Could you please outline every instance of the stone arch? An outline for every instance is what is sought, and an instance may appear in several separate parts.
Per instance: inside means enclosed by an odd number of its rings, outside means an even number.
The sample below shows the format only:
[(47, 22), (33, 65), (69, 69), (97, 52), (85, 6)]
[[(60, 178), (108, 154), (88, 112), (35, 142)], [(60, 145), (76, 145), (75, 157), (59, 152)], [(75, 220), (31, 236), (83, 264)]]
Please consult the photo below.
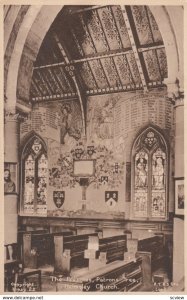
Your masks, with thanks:
[[(7, 82), (5, 82), (6, 98), (7, 98), (6, 109), (9, 110), (15, 110), (17, 99), (19, 95), (19, 88), (22, 83), (21, 82), (20, 74), (21, 72), (24, 79), (26, 89), (29, 90), (31, 82), (33, 62), (37, 56), (40, 46), (46, 34), (55, 18), (63, 6), (52, 6), (46, 5), (42, 6), (34, 5), (30, 6), (21, 25), (14, 45), (14, 49), (12, 53), (7, 76)], [(23, 100), (29, 100), (28, 98)]]

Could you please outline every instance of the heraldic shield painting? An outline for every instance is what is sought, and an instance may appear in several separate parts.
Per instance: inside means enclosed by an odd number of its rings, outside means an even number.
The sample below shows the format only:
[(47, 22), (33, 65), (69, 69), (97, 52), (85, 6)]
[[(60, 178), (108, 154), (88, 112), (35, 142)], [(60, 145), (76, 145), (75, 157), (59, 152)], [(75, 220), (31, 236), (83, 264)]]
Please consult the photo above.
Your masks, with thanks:
[(185, 5), (180, 1), (178, 5), (123, 4), (97, 5), (6, 5), (2, 7), (4, 15), (4, 184), (4, 239), (2, 245), (4, 251), (3, 292), (10, 293), (86, 293), (115, 294), (164, 293), (185, 292), (184, 245), (184, 207), (184, 129), (183, 20)]

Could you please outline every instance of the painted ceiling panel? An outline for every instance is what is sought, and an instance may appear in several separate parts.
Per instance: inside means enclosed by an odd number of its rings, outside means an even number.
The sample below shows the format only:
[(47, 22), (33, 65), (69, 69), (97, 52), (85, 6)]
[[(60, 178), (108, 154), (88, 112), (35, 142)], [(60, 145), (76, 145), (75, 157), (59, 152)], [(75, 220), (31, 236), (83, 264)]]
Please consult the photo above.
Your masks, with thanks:
[(62, 66), (58, 66), (54, 68), (53, 69), (54, 74), (58, 77), (60, 83), (61, 83), (63, 93), (64, 92), (74, 92), (74, 88), (72, 88), (72, 84), (70, 84), (70, 82), (67, 78), (66, 74), (63, 67)]
[(168, 76), (167, 69), (167, 62), (166, 53), (164, 48), (160, 49), (158, 49), (156, 50), (159, 62), (161, 74), (162, 79), (166, 78)]
[(102, 25), (97, 10), (92, 10), (94, 11), (89, 11), (86, 13), (86, 17), (85, 17), (88, 28), (89, 31), (92, 37), (93, 42), (95, 46), (97, 52), (105, 52), (110, 50), (109, 47), (108, 43), (106, 39), (105, 33), (104, 33)]
[(148, 72), (149, 80), (152, 81), (157, 81), (161, 80), (160, 69), (159, 65), (158, 64), (158, 60), (157, 55), (155, 50), (148, 50), (150, 51), (145, 51), (143, 54), (147, 71)]
[(153, 43), (153, 40), (150, 25), (149, 26), (148, 14), (145, 6), (132, 6), (131, 8), (134, 21), (136, 27), (137, 35), (138, 33), (139, 43), (140, 45), (144, 45)]
[(135, 58), (133, 53), (130, 53), (126, 54), (126, 57), (130, 68), (134, 83), (137, 84), (141, 84), (141, 80), (140, 76), (136, 62)]
[(95, 53), (95, 48), (89, 33), (87, 28), (84, 22), (83, 16), (79, 14), (78, 16), (74, 15), (74, 20), (76, 25), (73, 29), (72, 27), (71, 30), (74, 34), (73, 35), (74, 40), (76, 40), (76, 44), (78, 45), (79, 51), (82, 57), (83, 56), (87, 56)]
[(42, 95), (42, 94), (38, 88), (37, 87), (34, 81), (35, 80), (32, 80), (31, 85), (30, 91), (30, 95), (31, 99), (34, 98), (43, 96)]
[(131, 44), (129, 38), (129, 37), (126, 26), (124, 20), (121, 10), (120, 6), (112, 6), (111, 9), (113, 11), (113, 15), (114, 15), (117, 28), (118, 28), (119, 34), (120, 35), (123, 46), (123, 48), (131, 48)]
[(106, 74), (110, 87), (114, 87), (116, 86), (118, 87), (122, 85), (119, 77), (117, 71), (114, 61), (112, 57), (107, 58), (101, 59), (101, 62), (103, 66), (106, 71)]
[(98, 87), (101, 88), (107, 88), (108, 86), (107, 78), (106, 78), (103, 67), (100, 61), (98, 60), (93, 60), (89, 62), (91, 68), (95, 78), (98, 84)]
[(40, 92), (42, 96), (50, 95), (51, 94), (48, 88), (47, 87), (47, 86), (43, 79), (38, 70), (34, 70), (34, 74), (33, 79)]
[(129, 65), (128, 63), (125, 55), (122, 55), (114, 57), (114, 59), (116, 66), (117, 69), (122, 83), (122, 85), (126, 85), (133, 84), (133, 80)]
[(97, 89), (97, 85), (95, 80), (91, 69), (88, 62), (82, 62), (84, 63), (79, 63), (76, 68), (80, 73), (82, 80), (83, 88), (86, 88), (87, 90), (92, 89)]
[(118, 29), (116, 23), (116, 22), (113, 16), (113, 11), (112, 13), (111, 7), (105, 7), (97, 10), (100, 18), (103, 30), (104, 33), (105, 31), (105, 36), (109, 46), (109, 49), (112, 50), (122, 49), (123, 47)]
[(154, 42), (162, 42), (162, 37), (157, 24), (149, 8), (147, 8), (147, 10), (149, 21), (150, 23), (153, 36)]
[(116, 91), (131, 89), (133, 90), (145, 88), (151, 82), (156, 82), (162, 85), (161, 80), (167, 77), (167, 62), (165, 50), (160, 32), (153, 16), (148, 6), (124, 6), (123, 12), (120, 6), (115, 5), (113, 6), (105, 5), (100, 7), (84, 6), (67, 6), (61, 11), (48, 32), (41, 46), (35, 65), (30, 93), (32, 98), (42, 97), (60, 94), (72, 93), (76, 93), (76, 88), (72, 79), (66, 69), (66, 65), (71, 66), (75, 68), (75, 76), (81, 92), (88, 95), (90, 90), (95, 94), (111, 90)]

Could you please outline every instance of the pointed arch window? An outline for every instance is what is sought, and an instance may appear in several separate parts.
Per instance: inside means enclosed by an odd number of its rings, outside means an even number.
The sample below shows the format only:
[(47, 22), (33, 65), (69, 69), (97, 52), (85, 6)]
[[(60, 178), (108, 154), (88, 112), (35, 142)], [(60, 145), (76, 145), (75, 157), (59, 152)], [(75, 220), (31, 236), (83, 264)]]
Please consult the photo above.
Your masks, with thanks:
[(167, 176), (168, 172), (168, 148), (165, 140), (162, 134), (155, 129), (151, 127), (149, 127), (141, 133), (135, 141), (132, 152), (132, 163), (133, 167), (132, 178), (132, 199), (131, 214), (132, 218), (139, 219), (150, 219), (154, 220), (156, 219), (163, 220), (167, 219), (167, 202), (168, 180)]
[(47, 192), (48, 170), (48, 162), (46, 148), (44, 142), (38, 137), (34, 136), (27, 142), (23, 150), (22, 155), (22, 205), (21, 210), (26, 214), (42, 215), (46, 215), (47, 211)]

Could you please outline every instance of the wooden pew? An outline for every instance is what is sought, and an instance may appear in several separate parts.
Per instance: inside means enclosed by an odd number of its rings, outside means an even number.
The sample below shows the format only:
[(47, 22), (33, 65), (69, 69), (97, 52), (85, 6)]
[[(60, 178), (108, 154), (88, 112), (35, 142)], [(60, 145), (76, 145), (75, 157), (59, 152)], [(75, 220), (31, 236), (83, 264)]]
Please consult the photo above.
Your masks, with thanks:
[(53, 265), (54, 263), (55, 252), (54, 247), (54, 236), (63, 236), (72, 235), (72, 231), (64, 231), (66, 232), (52, 233), (40, 233), (32, 232), (24, 233), (23, 236), (23, 261), (24, 267), (29, 268), (35, 269), (46, 264), (51, 265), (49, 264)]
[(164, 245), (164, 237), (162, 236), (156, 235), (156, 236), (144, 239), (138, 241), (138, 247), (136, 255), (136, 257), (141, 257), (142, 259), (142, 264), (143, 274), (144, 280), (147, 288), (150, 288), (152, 285), (152, 277), (154, 271), (155, 273), (156, 269), (158, 269), (163, 266), (165, 256)]
[(156, 236), (144, 239), (138, 241), (138, 250), (137, 248), (138, 253), (143, 252), (149, 252), (151, 256), (151, 265), (152, 271), (156, 269), (157, 268), (159, 268), (160, 262), (164, 257), (164, 237), (162, 236), (156, 235)]
[(74, 236), (76, 235), (68, 236), (61, 236), (57, 235), (54, 237), (55, 251), (55, 272), (58, 273), (63, 273), (61, 272), (68, 274), (70, 273), (72, 267), (76, 266), (83, 267), (88, 265), (88, 261), (84, 256), (84, 252), (88, 247), (89, 237), (97, 237), (98, 233), (88, 233), (90, 234), (85, 234)]
[(104, 266), (109, 263), (118, 260), (124, 260), (124, 254), (127, 250), (127, 240), (126, 235), (118, 235), (120, 236), (115, 236), (104, 238), (99, 239), (98, 237), (90, 237), (89, 239), (88, 250), (85, 250), (85, 258), (89, 259), (89, 270), (93, 270), (98, 268)]
[[(129, 291), (137, 290), (142, 284), (143, 278), (141, 265), (142, 263), (142, 258), (138, 258), (133, 261), (126, 263), (122, 261), (117, 261), (110, 263), (106, 265), (102, 268), (92, 271), (85, 272), (83, 275), (79, 276), (75, 282), (73, 279), (69, 280), (65, 278), (61, 281), (56, 281), (57, 286), (56, 287), (56, 291), (71, 291), (73, 290), (87, 292), (116, 292)], [(76, 273), (73, 277), (75, 278)]]

